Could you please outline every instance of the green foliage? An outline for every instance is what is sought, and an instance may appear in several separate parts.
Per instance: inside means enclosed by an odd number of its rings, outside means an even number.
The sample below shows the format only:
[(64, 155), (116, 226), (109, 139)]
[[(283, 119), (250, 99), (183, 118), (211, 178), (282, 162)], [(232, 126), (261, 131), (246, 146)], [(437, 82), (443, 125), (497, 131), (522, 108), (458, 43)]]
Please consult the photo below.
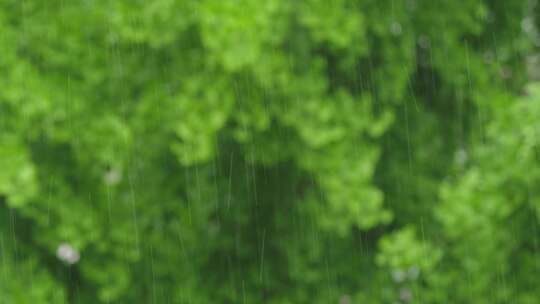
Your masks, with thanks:
[[(540, 88), (532, 84), (524, 97), (519, 95), (528, 78), (524, 61), (533, 53), (534, 37), (527, 25), (536, 23), (531, 1), (481, 0), (466, 1), (318, 0), (280, 0), (30, 1), (0, 0), (0, 303), (508, 303), (537, 303), (540, 297), (537, 291), (539, 194)], [(65, 242), (81, 255), (72, 265), (57, 257), (58, 247)]]

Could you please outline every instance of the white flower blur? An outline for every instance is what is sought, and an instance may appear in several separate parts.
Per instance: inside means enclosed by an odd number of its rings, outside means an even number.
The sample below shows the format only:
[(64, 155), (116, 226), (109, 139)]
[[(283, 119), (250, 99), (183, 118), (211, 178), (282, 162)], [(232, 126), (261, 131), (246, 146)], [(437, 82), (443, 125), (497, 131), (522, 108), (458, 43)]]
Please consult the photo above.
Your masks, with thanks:
[(66, 243), (63, 243), (58, 246), (56, 253), (58, 259), (68, 264), (72, 265), (78, 262), (80, 258), (80, 255), (78, 251), (74, 249), (71, 245)]

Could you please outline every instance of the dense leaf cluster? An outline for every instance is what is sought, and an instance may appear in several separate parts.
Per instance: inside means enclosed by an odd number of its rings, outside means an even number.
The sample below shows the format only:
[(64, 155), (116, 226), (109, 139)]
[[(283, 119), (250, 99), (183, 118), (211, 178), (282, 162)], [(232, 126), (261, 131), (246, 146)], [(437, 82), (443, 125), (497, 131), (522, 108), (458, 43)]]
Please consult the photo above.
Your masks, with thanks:
[[(532, 84), (523, 94), (527, 74), (525, 63), (537, 41), (534, 1), (483, 0), (301, 0), (166, 0), (70, 1), (0, 0), (0, 303), (537, 303), (540, 299), (538, 224), (540, 213), (540, 89)], [(81, 254), (72, 266), (56, 256), (62, 243)]]

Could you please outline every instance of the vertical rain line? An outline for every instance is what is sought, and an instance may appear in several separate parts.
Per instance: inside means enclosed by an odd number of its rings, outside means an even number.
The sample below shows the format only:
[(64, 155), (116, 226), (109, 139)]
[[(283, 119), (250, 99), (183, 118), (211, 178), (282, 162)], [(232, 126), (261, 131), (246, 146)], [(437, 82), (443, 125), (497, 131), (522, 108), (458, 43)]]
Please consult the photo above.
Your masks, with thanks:
[(263, 281), (264, 262), (265, 243), (266, 231), (266, 229), (263, 229), (262, 235), (261, 258), (260, 264), (261, 264), (260, 268), (259, 279), (262, 285)]
[(139, 238), (138, 225), (137, 214), (135, 204), (135, 196), (133, 182), (131, 174), (131, 172), (128, 172), (128, 179), (130, 191), (130, 199), (132, 215), (133, 220), (135, 227), (134, 231), (135, 233), (135, 243), (137, 250), (138, 254), (140, 249), (139, 244)]

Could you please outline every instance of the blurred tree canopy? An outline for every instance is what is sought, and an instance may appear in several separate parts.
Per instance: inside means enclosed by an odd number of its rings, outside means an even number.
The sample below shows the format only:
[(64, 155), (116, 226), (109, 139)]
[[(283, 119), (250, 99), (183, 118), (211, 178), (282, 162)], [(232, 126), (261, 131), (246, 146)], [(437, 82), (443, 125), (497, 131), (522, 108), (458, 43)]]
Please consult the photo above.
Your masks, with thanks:
[[(538, 43), (536, 1), (492, 0), (301, 0), (162, 0), (72, 1), (0, 0), (0, 303), (479, 303), (539, 303), (540, 295), (539, 219), (540, 215), (540, 85), (529, 84), (526, 61)], [(66, 243), (80, 254), (80, 261), (69, 266), (56, 257), (59, 245)]]

